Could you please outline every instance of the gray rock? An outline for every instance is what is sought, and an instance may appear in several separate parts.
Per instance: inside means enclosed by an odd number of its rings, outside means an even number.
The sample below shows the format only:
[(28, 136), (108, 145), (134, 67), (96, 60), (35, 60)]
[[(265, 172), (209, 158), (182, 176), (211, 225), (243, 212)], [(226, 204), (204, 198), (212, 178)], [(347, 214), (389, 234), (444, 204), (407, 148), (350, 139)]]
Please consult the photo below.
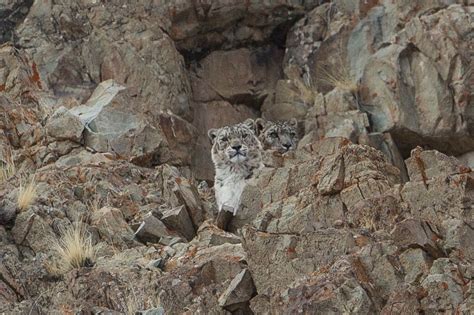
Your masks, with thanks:
[(184, 205), (195, 229), (204, 221), (204, 213), (203, 206), (196, 188), (195, 186), (191, 184), (190, 180), (184, 177), (177, 168), (165, 164), (158, 168), (158, 180), (163, 188), (162, 198), (172, 207), (177, 207)]
[(391, 235), (396, 244), (402, 248), (421, 248), (431, 255), (433, 257), (437, 258), (443, 256), (443, 252), (439, 247), (436, 242), (440, 237), (432, 228), (429, 223), (415, 219), (408, 219), (396, 224), (394, 229), (391, 233)]
[(69, 140), (77, 142), (80, 142), (82, 138), (82, 134), (84, 129), (84, 125), (77, 115), (75, 115), (63, 107), (61, 107), (55, 111), (55, 112), (50, 118), (46, 126), (47, 131), (48, 135), (57, 139), (62, 140)]
[(424, 277), (428, 274), (433, 260), (425, 251), (419, 248), (409, 248), (400, 255), (400, 262), (405, 272), (405, 283), (410, 284), (416, 285), (418, 280)]
[(322, 174), (318, 183), (317, 188), (320, 194), (324, 195), (327, 194), (332, 194), (340, 192), (344, 187), (344, 164), (343, 155), (338, 155), (331, 158), (324, 160), (322, 167), (320, 171)]
[(189, 241), (193, 239), (196, 234), (192, 222), (184, 205), (166, 210), (162, 212), (161, 221), (168, 227), (176, 231), (181, 234)]
[(242, 230), (243, 243), (242, 244), (248, 255), (248, 263), (258, 292), (264, 293), (267, 289), (280, 290), (284, 288), (297, 278), (311, 273), (317, 271), (320, 266), (332, 263), (339, 256), (349, 252), (354, 248), (355, 244), (351, 233), (343, 230), (327, 229), (301, 234), (303, 235), (291, 234), (274, 234), (262, 232), (257, 232), (254, 228), (247, 227)]
[(161, 221), (151, 213), (149, 213), (143, 217), (141, 222), (134, 234), (140, 241), (145, 242), (157, 243), (159, 242), (167, 245), (171, 245), (169, 242), (173, 239), (174, 235), (170, 232), (163, 222)]
[(218, 228), (213, 224), (207, 221), (205, 221), (199, 228), (198, 232), (199, 242), (205, 245), (213, 246), (220, 245), (227, 243), (233, 244), (237, 244), (241, 243), (241, 239), (236, 235), (222, 230)]
[(111, 207), (104, 207), (99, 209), (91, 214), (91, 226), (96, 227), (101, 238), (110, 242), (113, 243), (122, 245), (131, 243), (133, 239), (133, 233), (131, 229), (125, 220), (122, 213), (119, 209)]
[(456, 218), (470, 222), (474, 219), (470, 210), (472, 202), (470, 195), (473, 188), (473, 179), (471, 173), (457, 175), (436, 177), (425, 184), (423, 181), (415, 182), (407, 182), (402, 188), (400, 193), (403, 199), (407, 204), (413, 216), (430, 221), (435, 224), (441, 224), (442, 220)]
[(155, 308), (149, 309), (141, 311), (139, 311), (135, 312), (135, 315), (165, 315), (165, 310), (161, 307), (157, 307)]
[[(374, 28), (371, 34), (381, 34), (376, 42), (381, 48), (373, 54), (365, 52), (367, 63), (355, 59), (353, 63), (361, 62), (364, 64), (355, 67), (363, 72), (361, 79), (361, 99), (363, 103), (371, 105), (365, 108), (371, 116), (374, 130), (380, 132), (390, 131), (403, 156), (407, 156), (410, 149), (417, 145), (428, 145), (441, 151), (459, 154), (472, 150), (474, 144), (470, 131), (471, 113), (466, 110), (467, 100), (459, 95), (467, 90), (468, 82), (460, 75), (447, 75), (448, 71), (445, 65), (453, 65), (456, 72), (465, 70), (468, 62), (461, 61), (468, 57), (463, 55), (467, 32), (465, 28), (470, 18), (468, 12), (462, 6), (451, 6), (425, 16), (413, 18), (393, 40), (387, 41), (385, 34), (392, 35), (395, 28), (391, 27), (389, 32), (376, 32)], [(378, 28), (384, 25), (379, 23), (380, 17), (373, 16), (377, 12), (385, 16), (383, 7), (379, 7), (370, 14)], [(449, 43), (445, 46), (441, 45), (440, 31), (444, 26), (440, 25), (446, 25), (445, 38)], [(358, 30), (362, 40), (366, 33), (372, 26)], [(455, 91), (450, 91), (449, 85), (457, 86)], [(354, 43), (366, 42), (355, 39)], [(354, 46), (360, 53), (364, 50)], [(373, 42), (369, 37), (368, 42), (371, 46)], [(354, 57), (363, 54), (354, 52)], [(383, 42), (391, 44), (382, 47)], [(468, 117), (460, 120), (461, 116)]]
[(433, 150), (422, 150), (418, 147), (411, 151), (411, 156), (405, 161), (411, 181), (423, 181), (425, 182), (435, 177), (442, 176), (447, 176), (472, 172), (469, 167), (464, 165), (454, 157), (446, 155), (440, 152)]
[(248, 304), (248, 301), (256, 294), (256, 290), (250, 272), (246, 269), (244, 269), (233, 279), (227, 288), (221, 295), (218, 300), (220, 306), (230, 311), (235, 311), (244, 308), (243, 304)]

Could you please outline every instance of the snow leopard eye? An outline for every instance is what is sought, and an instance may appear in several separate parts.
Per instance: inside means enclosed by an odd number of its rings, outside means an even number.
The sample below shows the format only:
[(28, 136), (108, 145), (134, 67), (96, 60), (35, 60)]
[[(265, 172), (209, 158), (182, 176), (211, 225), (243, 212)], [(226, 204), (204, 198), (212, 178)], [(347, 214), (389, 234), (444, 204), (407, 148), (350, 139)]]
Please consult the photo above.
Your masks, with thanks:
[(278, 136), (277, 132), (271, 132), (270, 135), (270, 137), (275, 138), (279, 137)]
[(219, 139), (223, 142), (227, 142), (228, 141), (228, 137), (224, 136)]
[(296, 133), (295, 132), (291, 132), (290, 135), (292, 137), (296, 137)]

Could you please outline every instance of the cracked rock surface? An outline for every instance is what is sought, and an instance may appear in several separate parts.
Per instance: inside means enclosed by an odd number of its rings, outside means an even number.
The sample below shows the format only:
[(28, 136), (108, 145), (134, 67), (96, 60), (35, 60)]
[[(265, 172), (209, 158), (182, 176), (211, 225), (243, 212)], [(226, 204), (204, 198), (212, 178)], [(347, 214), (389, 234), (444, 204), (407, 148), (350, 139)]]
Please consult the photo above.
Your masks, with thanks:
[[(474, 120), (472, 55), (473, 37), (472, 8), (466, 0), (402, 1), (335, 0), (331, 1), (137, 1), (37, 1), (9, 0), (0, 3), (0, 314), (471, 314), (474, 310), (474, 172)], [(298, 119), (299, 148), (283, 155), (270, 151), (265, 152), (265, 168), (257, 171), (244, 190), (241, 207), (224, 232), (214, 224), (217, 213), (213, 192), (213, 171), (207, 130), (259, 117), (271, 120)], [(74, 226), (81, 226), (82, 236), (95, 251), (77, 266), (60, 265), (62, 255), (54, 245)], [(31, 181), (35, 183), (33, 199), (22, 207), (18, 201)]]

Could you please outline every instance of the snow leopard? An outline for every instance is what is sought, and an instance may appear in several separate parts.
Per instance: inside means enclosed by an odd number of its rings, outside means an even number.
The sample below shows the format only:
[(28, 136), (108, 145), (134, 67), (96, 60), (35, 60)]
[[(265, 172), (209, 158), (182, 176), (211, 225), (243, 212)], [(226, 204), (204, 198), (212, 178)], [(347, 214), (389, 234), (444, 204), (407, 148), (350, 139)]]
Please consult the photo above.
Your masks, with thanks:
[(298, 124), (296, 118), (286, 121), (281, 121), (273, 122), (260, 118), (256, 120), (256, 128), (259, 140), (260, 140), (265, 150), (275, 150), (281, 153), (285, 153), (291, 150), (295, 150), (297, 146), (298, 142), (298, 134), (297, 130)]
[(241, 195), (248, 179), (250, 179), (255, 171), (263, 167), (262, 158), (262, 146), (255, 133), (255, 121), (248, 118), (245, 122), (216, 129), (210, 129), (208, 133), (212, 146), (211, 152), (212, 158), (215, 168), (215, 178), (214, 187), (217, 206), (219, 212), (224, 208), (235, 216), (240, 205)]

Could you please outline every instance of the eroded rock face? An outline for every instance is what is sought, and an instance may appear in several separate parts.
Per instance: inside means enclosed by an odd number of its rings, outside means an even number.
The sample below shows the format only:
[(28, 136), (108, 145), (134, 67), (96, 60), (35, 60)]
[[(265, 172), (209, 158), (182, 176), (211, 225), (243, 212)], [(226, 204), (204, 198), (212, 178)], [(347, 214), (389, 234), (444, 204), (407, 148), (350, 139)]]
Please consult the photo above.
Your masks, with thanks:
[[(0, 3), (0, 134), (0, 313), (215, 314), (284, 314), (288, 313), (355, 314), (470, 313), (474, 307), (473, 279), (474, 241), (472, 154), (472, 64), (469, 52), (472, 35), (472, 10), (464, 0), (404, 1), (142, 1), (132, 4), (126, 0), (61, 2), (12, 0)], [(264, 152), (266, 167), (250, 178), (242, 196), (242, 207), (224, 232), (216, 227), (212, 184), (213, 172), (207, 130), (261, 117), (271, 120), (298, 119), (300, 138), (298, 149), (283, 155), (270, 151)], [(97, 255), (85, 260), (83, 266), (60, 270), (55, 267), (61, 257), (52, 245), (80, 221)], [(17, 199), (32, 177), (37, 182), (36, 197), (22, 210)]]

